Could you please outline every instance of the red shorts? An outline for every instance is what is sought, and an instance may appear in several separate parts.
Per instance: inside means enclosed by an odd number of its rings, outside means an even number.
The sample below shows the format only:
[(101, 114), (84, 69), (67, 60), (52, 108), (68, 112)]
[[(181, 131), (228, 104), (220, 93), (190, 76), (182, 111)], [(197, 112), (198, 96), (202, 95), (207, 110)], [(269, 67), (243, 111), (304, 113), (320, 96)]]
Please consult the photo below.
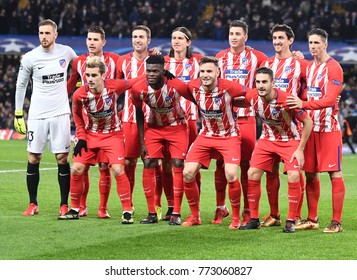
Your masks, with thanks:
[(125, 157), (128, 158), (136, 158), (140, 157), (140, 140), (137, 125), (136, 123), (123, 122), (122, 124), (125, 142)]
[(272, 172), (274, 163), (279, 155), (284, 164), (284, 173), (289, 170), (294, 170), (299, 171), (299, 164), (295, 158), (290, 164), (291, 155), (297, 150), (299, 144), (299, 140), (293, 140), (286, 142), (277, 141), (275, 142), (263, 139), (259, 139), (253, 153), (250, 165), (252, 167), (261, 169), (267, 172)]
[(109, 160), (107, 156), (103, 150), (99, 150), (98, 154), (97, 155), (96, 162), (101, 163), (109, 163)]
[(238, 117), (237, 122), (239, 126), (240, 133), (241, 139), (241, 160), (244, 161), (249, 161), (251, 158), (254, 149), (256, 144), (256, 121), (255, 117), (249, 116), (251, 117)]
[(202, 135), (198, 135), (196, 139), (190, 148), (185, 162), (197, 162), (201, 164), (204, 168), (208, 168), (212, 158), (217, 158), (217, 154), (220, 154), (224, 161), (224, 163), (228, 163), (240, 165), (240, 140), (239, 136), (235, 136), (223, 138), (215, 137), (206, 137)]
[(163, 149), (166, 146), (172, 158), (181, 159), (185, 159), (188, 147), (187, 125), (185, 124), (174, 126), (166, 126), (158, 128), (148, 126), (145, 132), (145, 143), (148, 153), (147, 158), (164, 158), (164, 154)]
[(86, 153), (82, 148), (81, 152), (82, 156), (77, 155), (73, 158), (73, 162), (79, 162), (84, 164), (95, 165), (96, 161), (99, 151), (103, 151), (108, 158), (109, 165), (118, 164), (125, 164), (124, 149), (124, 138), (122, 132), (117, 133), (101, 134), (87, 133), (87, 146), (88, 150)]
[(318, 172), (341, 171), (342, 165), (342, 137), (340, 131), (330, 132), (316, 132), (312, 131), (310, 136), (306, 144), (304, 151), (305, 159), (305, 163), (303, 169), (304, 171), (313, 173)]

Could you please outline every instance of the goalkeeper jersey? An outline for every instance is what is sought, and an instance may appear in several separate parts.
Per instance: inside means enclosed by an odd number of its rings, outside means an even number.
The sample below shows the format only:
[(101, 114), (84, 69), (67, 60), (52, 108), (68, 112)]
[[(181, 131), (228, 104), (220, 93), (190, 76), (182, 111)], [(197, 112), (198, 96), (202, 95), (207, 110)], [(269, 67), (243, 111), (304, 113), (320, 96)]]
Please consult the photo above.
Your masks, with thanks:
[(33, 90), (32, 88), (31, 102), (28, 117), (28, 119), (42, 119), (56, 116), (64, 114), (70, 114), (70, 109), (66, 84), (67, 82), (67, 69), (72, 60), (77, 56), (73, 49), (68, 46), (55, 43), (53, 50), (47, 50), (40, 46), (37, 47), (24, 55), (21, 61), (16, 87), (15, 106), (16, 110), (22, 110), (27, 86), (31, 78)]

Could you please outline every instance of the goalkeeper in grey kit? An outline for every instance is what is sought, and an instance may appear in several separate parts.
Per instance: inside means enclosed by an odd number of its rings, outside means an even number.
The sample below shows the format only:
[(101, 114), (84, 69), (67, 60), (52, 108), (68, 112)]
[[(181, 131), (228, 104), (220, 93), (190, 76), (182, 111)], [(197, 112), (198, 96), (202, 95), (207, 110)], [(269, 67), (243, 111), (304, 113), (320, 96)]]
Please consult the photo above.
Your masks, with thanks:
[[(17, 132), (27, 135), (28, 140), (27, 145), (28, 156), (27, 173), (27, 186), (30, 203), (28, 207), (23, 213), (24, 216), (31, 216), (39, 213), (37, 198), (37, 194), (40, 176), (39, 170), (39, 166), (47, 141), (49, 150), (54, 153), (58, 166), (58, 181), (60, 188), (60, 194), (61, 198), (60, 207), (60, 215), (68, 212), (68, 201), (70, 178), (70, 169), (68, 156), (70, 149), (71, 140), (70, 127), (70, 109), (66, 84), (67, 82), (67, 70), (69, 65), (77, 56), (73, 49), (68, 46), (55, 43), (58, 34), (56, 23), (49, 19), (40, 22), (38, 26), (39, 30), (38, 32), (41, 45), (27, 53), (22, 58), (17, 80), (15, 98), (15, 113), (14, 126)], [(27, 85), (32, 78), (32, 90), (31, 101), (28, 116), (28, 130), (27, 132), (23, 114), (23, 106)]]

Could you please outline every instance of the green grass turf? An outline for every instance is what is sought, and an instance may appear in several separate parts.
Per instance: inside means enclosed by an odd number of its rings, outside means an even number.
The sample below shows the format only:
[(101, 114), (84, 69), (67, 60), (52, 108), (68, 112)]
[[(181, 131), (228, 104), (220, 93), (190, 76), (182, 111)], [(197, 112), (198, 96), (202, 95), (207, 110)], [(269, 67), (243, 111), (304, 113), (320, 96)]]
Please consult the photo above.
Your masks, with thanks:
[[(40, 182), (38, 198), (41, 213), (32, 217), (20, 216), (28, 204), (28, 196), (26, 188), (26, 164), (27, 160), (26, 141), (0, 141), (0, 195), (1, 199), (0, 234), (2, 241), (0, 245), (0, 260), (65, 260), (69, 259), (88, 260), (357, 260), (357, 223), (356, 216), (357, 210), (356, 155), (345, 155), (343, 161), (343, 169), (346, 188), (346, 196), (343, 217), (343, 234), (323, 234), (322, 229), (315, 231), (298, 231), (293, 234), (284, 234), (281, 227), (264, 228), (250, 231), (231, 231), (227, 229), (230, 219), (225, 219), (222, 225), (210, 225), (215, 209), (215, 195), (213, 181), (214, 161), (208, 171), (202, 171), (202, 192), (201, 209), (202, 225), (190, 228), (170, 226), (165, 221), (152, 225), (140, 225), (139, 220), (147, 216), (147, 209), (141, 182), (142, 164), (138, 164), (134, 201), (136, 210), (134, 225), (121, 225), (121, 209), (115, 186), (112, 187), (109, 203), (109, 212), (112, 218), (107, 220), (97, 219), (97, 209), (99, 200), (97, 167), (92, 167), (90, 173), (91, 187), (88, 199), (89, 216), (76, 221), (58, 221), (59, 197), (56, 164), (53, 156), (48, 150), (44, 153), (41, 165)], [(321, 196), (319, 212), (320, 224), (322, 228), (329, 224), (331, 217), (331, 188), (327, 174), (321, 174)], [(280, 200), (282, 219), (287, 215), (287, 191), (286, 176), (281, 175), (281, 183)], [(263, 187), (260, 212), (262, 216), (269, 213), (265, 188), (263, 181)], [(184, 197), (182, 216), (187, 216), (189, 212), (187, 202)], [(167, 211), (165, 199), (163, 199), (163, 212)], [(302, 211), (306, 215), (306, 204)]]

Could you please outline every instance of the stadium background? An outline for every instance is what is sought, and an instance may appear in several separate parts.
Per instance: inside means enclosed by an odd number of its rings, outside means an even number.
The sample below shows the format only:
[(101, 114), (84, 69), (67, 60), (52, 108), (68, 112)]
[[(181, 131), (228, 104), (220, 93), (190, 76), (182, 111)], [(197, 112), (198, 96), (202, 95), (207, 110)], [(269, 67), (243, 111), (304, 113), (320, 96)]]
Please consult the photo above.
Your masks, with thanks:
[[(20, 56), (38, 45), (37, 28), (38, 22), (46, 18), (52, 18), (58, 25), (59, 37), (56, 42), (72, 46), (78, 55), (86, 52), (85, 37), (88, 27), (95, 24), (103, 27), (106, 31), (107, 41), (105, 51), (115, 52), (120, 55), (128, 52), (132, 49), (130, 35), (132, 27), (138, 24), (146, 24), (152, 31), (152, 41), (150, 47), (158, 47), (165, 56), (170, 48), (170, 33), (176, 26), (187, 26), (194, 35), (192, 50), (203, 55), (215, 55), (218, 51), (229, 47), (227, 40), (229, 23), (234, 19), (243, 19), (249, 24), (249, 37), (247, 45), (263, 52), (269, 57), (274, 55), (269, 29), (276, 23), (286, 23), (292, 27), (297, 37), (292, 50), (300, 50), (307, 59), (311, 59), (306, 38), (307, 32), (314, 27), (324, 28), (330, 34), (328, 52), (341, 63), (344, 69), (344, 86), (340, 106), (341, 117), (346, 118), (349, 122), (354, 134), (353, 141), (357, 142), (357, 1), (330, 0), (326, 1), (318, 0), (314, 1), (242, 0), (201, 0), (197, 1), (183, 0), (169, 0), (143, 1), (123, 0), (119, 1), (73, 0), (68, 1), (60, 0), (0, 0), (0, 139), (22, 138), (13, 129), (14, 95)], [(24, 109), (29, 107), (31, 87), (29, 87)]]

